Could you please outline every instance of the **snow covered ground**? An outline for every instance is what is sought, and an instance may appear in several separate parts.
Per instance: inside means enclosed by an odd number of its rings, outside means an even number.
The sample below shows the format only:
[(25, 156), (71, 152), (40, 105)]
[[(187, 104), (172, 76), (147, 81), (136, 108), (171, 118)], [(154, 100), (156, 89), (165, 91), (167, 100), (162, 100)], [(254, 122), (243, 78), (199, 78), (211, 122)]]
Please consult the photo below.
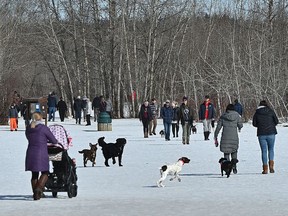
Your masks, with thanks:
[[(33, 201), (30, 183), (30, 172), (24, 172), (25, 153), (27, 146), (27, 141), (25, 137), (24, 122), (20, 118), (19, 131), (10, 133), (8, 126), (0, 126), (0, 133), (1, 170), (0, 179), (0, 215), (6, 216), (37, 215), (69, 215), (134, 216), (139, 215), (143, 216), (182, 215), (238, 215), (284, 216), (288, 215), (287, 199), (288, 159), (287, 127), (277, 126), (278, 134), (276, 138), (275, 157), (275, 174), (261, 175), (262, 167), (259, 147), (255, 129), (249, 123), (245, 124), (240, 134), (240, 141), (238, 173), (227, 178), (220, 175), (220, 167), (218, 161), (222, 154), (214, 145), (213, 141), (203, 141), (202, 124), (197, 124), (198, 133), (191, 135), (190, 145), (181, 145), (181, 138), (173, 138), (168, 142), (158, 134), (147, 139), (143, 139), (142, 124), (136, 119), (125, 119), (113, 120), (113, 131), (97, 131), (95, 123), (91, 126), (77, 125), (73, 119), (67, 120), (62, 124), (69, 132), (73, 138), (73, 146), (68, 150), (69, 155), (77, 160), (78, 190), (78, 196), (74, 198), (68, 198), (67, 193), (58, 193), (58, 198), (53, 198), (51, 193), (46, 192), (47, 197), (37, 201)], [(78, 151), (89, 147), (89, 142), (96, 143), (99, 136), (106, 136), (106, 142), (114, 142), (119, 136), (127, 139), (123, 157), (123, 167), (110, 163), (110, 167), (105, 167), (101, 147), (97, 148), (96, 167), (91, 167), (91, 161), (85, 169), (82, 162), (82, 156)], [(190, 164), (184, 165), (181, 174), (182, 182), (165, 180), (165, 188), (156, 188), (156, 182), (159, 178), (159, 167), (166, 163), (173, 163), (183, 156), (188, 156), (191, 160)], [(163, 128), (162, 120), (158, 120), (158, 131)], [(55, 123), (60, 123), (59, 117)]]

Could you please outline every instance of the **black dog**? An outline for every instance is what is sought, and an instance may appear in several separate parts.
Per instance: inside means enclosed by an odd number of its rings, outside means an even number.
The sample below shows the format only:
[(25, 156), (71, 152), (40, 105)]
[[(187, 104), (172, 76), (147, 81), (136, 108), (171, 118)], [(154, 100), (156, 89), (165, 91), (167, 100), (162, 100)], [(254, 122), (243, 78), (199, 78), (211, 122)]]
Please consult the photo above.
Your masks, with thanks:
[(83, 162), (85, 168), (86, 166), (86, 165), (89, 159), (92, 163), (92, 165), (93, 167), (96, 163), (96, 158), (97, 144), (94, 144), (94, 146), (91, 142), (90, 145), (89, 143), (90, 149), (84, 149), (81, 151), (77, 151), (82, 154), (83, 154)]
[(223, 172), (224, 170), (227, 176), (228, 179), (230, 175), (233, 168), (233, 173), (236, 174), (237, 172), (236, 165), (238, 162), (238, 160), (237, 159), (233, 159), (230, 161), (225, 158), (221, 158), (219, 161), (219, 162), (221, 166), (221, 174), (223, 177)]
[(118, 160), (119, 166), (122, 166), (122, 156), (125, 144), (126, 144), (126, 139), (124, 138), (118, 138), (116, 141), (116, 143), (107, 143), (104, 141), (105, 137), (102, 137), (98, 139), (98, 143), (102, 148), (103, 155), (105, 159), (105, 164), (108, 168), (109, 166), (108, 161), (111, 157), (114, 165), (116, 162), (115, 157), (118, 157)]
[(191, 129), (193, 134), (196, 134), (197, 132), (197, 130), (196, 125), (192, 125)]
[(162, 136), (160, 137), (164, 137), (165, 133), (164, 130), (162, 130), (158, 133)]

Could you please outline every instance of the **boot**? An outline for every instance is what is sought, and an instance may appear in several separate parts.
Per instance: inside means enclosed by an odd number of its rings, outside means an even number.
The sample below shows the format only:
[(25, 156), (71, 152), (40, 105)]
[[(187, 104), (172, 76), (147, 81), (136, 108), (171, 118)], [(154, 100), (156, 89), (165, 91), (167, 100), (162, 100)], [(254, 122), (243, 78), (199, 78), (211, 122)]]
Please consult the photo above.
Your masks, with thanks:
[(263, 165), (263, 169), (262, 174), (268, 174), (268, 165)]
[(204, 133), (204, 140), (209, 140), (209, 139), (208, 136), (209, 138), (209, 133), (211, 132), (207, 131), (205, 132)]
[(274, 162), (275, 161), (271, 160), (269, 162), (269, 167), (270, 173), (274, 173), (275, 172), (274, 167)]
[(39, 179), (36, 185), (36, 187), (34, 191), (34, 195), (33, 196), (34, 200), (39, 200), (41, 197), (45, 186), (45, 182), (46, 183), (48, 179), (48, 175), (46, 174), (42, 174)]
[(36, 184), (37, 186), (38, 179), (32, 179), (31, 182), (32, 192), (34, 193), (35, 188), (36, 190)]
[(148, 132), (144, 132), (144, 138), (148, 138)]

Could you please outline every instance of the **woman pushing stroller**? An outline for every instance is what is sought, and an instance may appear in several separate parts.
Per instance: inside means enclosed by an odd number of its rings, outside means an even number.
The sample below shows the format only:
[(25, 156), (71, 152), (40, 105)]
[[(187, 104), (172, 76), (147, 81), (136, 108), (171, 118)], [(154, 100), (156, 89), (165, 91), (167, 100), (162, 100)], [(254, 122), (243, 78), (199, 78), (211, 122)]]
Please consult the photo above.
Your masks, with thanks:
[[(47, 142), (55, 144), (59, 143), (48, 127), (41, 123), (42, 115), (38, 112), (32, 113), (32, 120), (31, 124), (27, 127), (25, 132), (28, 143), (28, 147), (26, 152), (25, 169), (27, 171), (31, 171), (32, 173), (31, 184), (33, 192), (33, 196), (34, 200), (38, 200), (41, 198), (45, 185), (46, 181), (48, 180), (49, 168), (49, 159), (47, 147)], [(38, 176), (41, 171), (41, 177)]]

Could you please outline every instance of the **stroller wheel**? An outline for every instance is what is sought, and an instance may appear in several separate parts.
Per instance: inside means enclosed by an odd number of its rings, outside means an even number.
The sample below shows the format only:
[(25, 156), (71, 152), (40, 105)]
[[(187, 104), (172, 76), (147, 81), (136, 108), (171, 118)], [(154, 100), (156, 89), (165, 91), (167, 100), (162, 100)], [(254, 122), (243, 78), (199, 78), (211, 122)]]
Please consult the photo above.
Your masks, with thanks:
[(52, 192), (52, 196), (55, 198), (57, 198), (57, 192)]
[(67, 193), (69, 198), (76, 197), (77, 195), (77, 185), (73, 184), (74, 183), (69, 183)]

